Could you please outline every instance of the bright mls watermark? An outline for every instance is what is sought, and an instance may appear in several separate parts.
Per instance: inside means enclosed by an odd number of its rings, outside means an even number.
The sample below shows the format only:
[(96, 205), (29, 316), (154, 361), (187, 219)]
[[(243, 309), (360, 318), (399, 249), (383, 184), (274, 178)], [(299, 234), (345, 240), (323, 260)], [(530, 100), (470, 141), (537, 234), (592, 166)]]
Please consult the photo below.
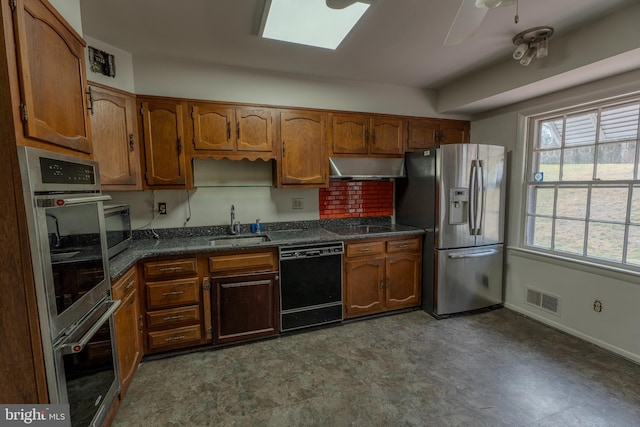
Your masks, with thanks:
[(24, 405), (16, 404), (4, 405), (0, 405), (0, 427), (11, 426), (22, 426), (26, 425), (35, 426), (71, 427), (69, 404)]

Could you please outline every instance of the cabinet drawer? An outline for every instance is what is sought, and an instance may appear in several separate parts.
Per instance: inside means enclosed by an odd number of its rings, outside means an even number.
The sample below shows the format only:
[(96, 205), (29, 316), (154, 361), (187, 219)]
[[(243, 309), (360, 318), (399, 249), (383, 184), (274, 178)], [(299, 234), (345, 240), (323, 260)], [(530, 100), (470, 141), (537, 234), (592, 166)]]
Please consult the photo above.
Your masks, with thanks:
[(148, 333), (148, 344), (150, 349), (156, 349), (166, 347), (189, 345), (198, 344), (201, 340), (201, 329), (200, 325), (192, 325), (194, 326), (189, 326), (162, 331)]
[(151, 309), (199, 303), (200, 299), (200, 287), (198, 278), (188, 278), (162, 282), (146, 283), (146, 288), (147, 308)]
[(123, 300), (132, 292), (136, 289), (136, 284), (137, 280), (135, 267), (133, 267), (123, 276), (114, 283), (112, 287), (112, 298), (115, 300)]
[(209, 258), (209, 269), (211, 273), (216, 276), (239, 273), (250, 272), (277, 271), (275, 252), (260, 252), (258, 253), (249, 253), (233, 254), (217, 256), (213, 256)]
[(385, 246), (383, 241), (375, 241), (371, 242), (351, 243), (346, 245), (346, 257), (353, 257), (370, 255), (383, 254)]
[(180, 324), (198, 322), (200, 321), (200, 307), (196, 305), (194, 306), (184, 307), (173, 309), (160, 310), (146, 313), (147, 328), (151, 329), (173, 327)]
[(160, 278), (174, 275), (197, 274), (197, 262), (196, 258), (188, 258), (187, 259), (169, 260), (144, 263), (144, 273), (146, 278)]
[(402, 240), (387, 241), (387, 253), (406, 252), (418, 252), (421, 248), (421, 239), (417, 238), (412, 239)]

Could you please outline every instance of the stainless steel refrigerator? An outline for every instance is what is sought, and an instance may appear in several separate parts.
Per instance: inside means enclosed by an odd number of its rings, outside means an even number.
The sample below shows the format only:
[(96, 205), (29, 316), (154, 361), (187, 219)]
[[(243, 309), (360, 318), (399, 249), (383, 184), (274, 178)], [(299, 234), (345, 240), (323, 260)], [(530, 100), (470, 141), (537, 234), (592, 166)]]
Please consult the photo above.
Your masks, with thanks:
[(503, 303), (503, 258), (505, 198), (506, 192), (506, 149), (500, 146), (473, 144), (452, 144), (421, 152), (407, 153), (405, 158), (406, 178), (396, 180), (396, 222), (425, 229), (423, 264), (422, 308), (437, 317), (499, 305)]

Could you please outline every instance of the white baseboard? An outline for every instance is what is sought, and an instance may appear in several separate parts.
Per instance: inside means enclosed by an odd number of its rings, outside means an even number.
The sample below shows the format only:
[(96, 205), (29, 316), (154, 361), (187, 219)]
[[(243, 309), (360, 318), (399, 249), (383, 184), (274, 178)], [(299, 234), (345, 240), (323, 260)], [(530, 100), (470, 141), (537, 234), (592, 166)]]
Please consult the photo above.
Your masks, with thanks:
[(554, 328), (594, 344), (607, 350), (617, 354), (636, 363), (640, 364), (640, 355), (635, 354), (623, 349), (603, 341), (554, 321), (550, 319), (516, 305), (505, 302), (504, 306), (509, 309), (517, 312), (540, 322)]

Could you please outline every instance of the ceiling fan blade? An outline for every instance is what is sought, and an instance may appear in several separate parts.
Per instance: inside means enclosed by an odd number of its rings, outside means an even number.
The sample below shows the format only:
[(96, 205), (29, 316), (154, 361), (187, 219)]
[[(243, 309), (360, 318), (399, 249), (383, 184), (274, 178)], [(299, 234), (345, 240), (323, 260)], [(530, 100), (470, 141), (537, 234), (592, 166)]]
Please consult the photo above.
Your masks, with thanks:
[(461, 43), (473, 35), (479, 28), (488, 10), (487, 8), (482, 8), (476, 7), (476, 0), (462, 0), (460, 7), (446, 37), (444, 41), (444, 45), (455, 45)]

